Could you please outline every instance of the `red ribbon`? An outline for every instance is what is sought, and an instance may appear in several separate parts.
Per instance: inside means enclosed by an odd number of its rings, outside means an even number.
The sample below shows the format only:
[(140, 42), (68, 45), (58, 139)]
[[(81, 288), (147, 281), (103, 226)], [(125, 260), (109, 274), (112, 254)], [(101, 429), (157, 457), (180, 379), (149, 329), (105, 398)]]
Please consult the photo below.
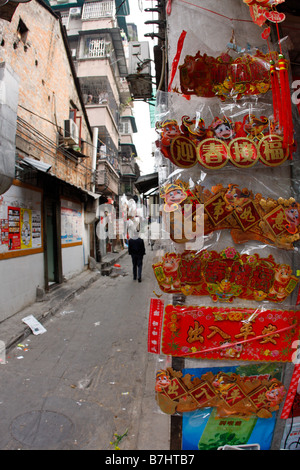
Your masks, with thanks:
[(168, 92), (171, 92), (171, 86), (175, 76), (180, 58), (184, 42), (187, 32), (183, 30), (179, 38), (177, 45), (177, 51), (172, 63), (171, 74), (170, 81), (168, 87)]
[(171, 3), (172, 5), (172, 0), (168, 0), (168, 2), (166, 8), (166, 12), (169, 16), (170, 15), (172, 10), (172, 7)]

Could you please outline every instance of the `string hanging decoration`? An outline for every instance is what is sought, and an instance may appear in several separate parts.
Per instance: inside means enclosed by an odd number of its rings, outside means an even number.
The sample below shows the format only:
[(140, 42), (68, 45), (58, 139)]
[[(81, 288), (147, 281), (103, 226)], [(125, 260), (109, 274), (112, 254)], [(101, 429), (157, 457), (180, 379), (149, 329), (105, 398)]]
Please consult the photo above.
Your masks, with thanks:
[(268, 13), (278, 5), (283, 3), (286, 1), (284, 0), (243, 0), (243, 2), (249, 6), (250, 10), (251, 17), (254, 22), (260, 26), (261, 26), (265, 23), (267, 19), (266, 17), (266, 13)]
[[(289, 62), (285, 57), (282, 48), (279, 28), (278, 24), (284, 21), (285, 17), (284, 13), (279, 13), (275, 10), (265, 12), (265, 17), (271, 22), (275, 24), (278, 37), (279, 50), (278, 61), (277, 65), (272, 59), (270, 62), (270, 71), (272, 94), (273, 102), (274, 120), (278, 123), (278, 127), (282, 130), (283, 136), (283, 144), (285, 148), (292, 144), (294, 139), (294, 134), (292, 112), (292, 105), (288, 71)], [(262, 38), (267, 41), (269, 52), (271, 53), (269, 38), (272, 29), (268, 27), (262, 32)]]

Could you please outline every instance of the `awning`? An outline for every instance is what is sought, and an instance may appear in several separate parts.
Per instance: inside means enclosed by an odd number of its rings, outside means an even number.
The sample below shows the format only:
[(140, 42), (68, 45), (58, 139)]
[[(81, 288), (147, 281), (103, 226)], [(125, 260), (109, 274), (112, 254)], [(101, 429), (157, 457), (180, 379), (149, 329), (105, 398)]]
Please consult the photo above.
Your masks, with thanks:
[(129, 0), (115, 0), (116, 6), (116, 14), (126, 16), (130, 14), (130, 11)]
[(141, 176), (140, 176), (135, 183), (134, 183), (139, 192), (144, 194), (148, 191), (153, 188), (155, 188), (159, 185), (158, 178), (158, 172), (150, 174)]
[(0, 18), (5, 20), (11, 22), (13, 16), (17, 7), (18, 7), (19, 3), (27, 3), (32, 0), (24, 0), (8, 1), (7, 0), (5, 4), (5, 0), (1, 0), (0, 3)]
[(145, 193), (144, 192), (144, 196), (150, 196), (155, 194), (159, 194), (159, 186), (158, 186), (154, 188), (152, 188)]
[(42, 173), (46, 173), (50, 177), (58, 181), (62, 184), (64, 184), (77, 190), (96, 200), (100, 198), (101, 194), (92, 192), (92, 191), (82, 188), (66, 181), (48, 172), (51, 170), (51, 165), (28, 157), (23, 158), (18, 160), (18, 165), (23, 167), (26, 166), (32, 169)]
[(38, 160), (33, 159), (28, 157), (24, 157), (20, 162), (22, 163), (24, 162), (33, 168), (41, 171), (46, 173), (51, 170), (52, 165), (48, 164)]
[(123, 147), (130, 147), (131, 149), (131, 155), (132, 153), (135, 158), (137, 156), (137, 152), (135, 144), (131, 143), (127, 143), (123, 142), (125, 143), (120, 142), (121, 149)]

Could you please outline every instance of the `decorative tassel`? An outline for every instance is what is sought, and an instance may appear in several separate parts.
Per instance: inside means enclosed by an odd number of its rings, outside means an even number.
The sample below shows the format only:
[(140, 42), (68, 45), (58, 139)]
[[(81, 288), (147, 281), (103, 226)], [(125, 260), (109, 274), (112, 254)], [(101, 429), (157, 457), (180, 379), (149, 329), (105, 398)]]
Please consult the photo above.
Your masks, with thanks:
[(284, 113), (283, 111), (283, 124), (284, 136), (283, 140), (284, 146), (292, 145), (293, 139), (293, 131), (292, 108), (291, 96), (290, 92), (289, 81), (287, 66), (287, 62), (282, 54), (279, 54), (279, 71), (280, 79), (281, 95)]
[(277, 75), (275, 62), (271, 59), (270, 66), (271, 85), (272, 89), (273, 106), (274, 116), (274, 121), (278, 123), (280, 128), (284, 127), (283, 126), (282, 111), (282, 103), (280, 95), (280, 88)]

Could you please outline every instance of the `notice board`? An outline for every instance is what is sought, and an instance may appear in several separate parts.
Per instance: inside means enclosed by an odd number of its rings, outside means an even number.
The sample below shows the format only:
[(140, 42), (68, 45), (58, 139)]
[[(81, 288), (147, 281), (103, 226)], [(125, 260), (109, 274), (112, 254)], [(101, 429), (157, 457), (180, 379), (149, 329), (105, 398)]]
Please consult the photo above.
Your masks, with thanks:
[(83, 220), (82, 205), (78, 203), (65, 199), (61, 199), (61, 242), (63, 248), (82, 244)]
[(8, 258), (43, 252), (42, 233), (42, 190), (28, 186), (15, 180), (14, 183), (5, 193), (0, 196), (0, 259)]

